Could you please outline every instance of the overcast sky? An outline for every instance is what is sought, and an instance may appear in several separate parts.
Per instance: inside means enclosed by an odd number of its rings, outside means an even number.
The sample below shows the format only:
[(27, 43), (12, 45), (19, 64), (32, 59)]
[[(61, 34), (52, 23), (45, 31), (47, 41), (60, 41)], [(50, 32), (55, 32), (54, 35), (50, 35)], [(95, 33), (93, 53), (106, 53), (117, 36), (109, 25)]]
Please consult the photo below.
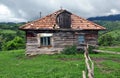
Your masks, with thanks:
[(96, 16), (100, 16), (114, 14), (119, 14), (120, 12), (120, 0), (0, 0), (0, 22), (20, 22), (33, 20), (39, 18), (39, 12), (42, 12), (42, 16), (44, 16), (48, 14), (52, 13), (60, 9), (60, 7), (63, 7), (61, 8), (66, 9), (71, 12), (85, 18)]

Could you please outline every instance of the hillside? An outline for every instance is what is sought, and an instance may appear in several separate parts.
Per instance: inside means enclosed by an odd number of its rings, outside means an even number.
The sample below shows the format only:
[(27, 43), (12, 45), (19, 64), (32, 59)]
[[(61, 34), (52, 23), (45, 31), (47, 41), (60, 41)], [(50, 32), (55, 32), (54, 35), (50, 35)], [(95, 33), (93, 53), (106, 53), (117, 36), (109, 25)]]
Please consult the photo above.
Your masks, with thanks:
[(88, 18), (88, 20), (95, 21), (95, 20), (108, 21), (120, 21), (120, 14), (118, 14), (114, 15), (104, 16), (92, 17)]
[(100, 25), (105, 27), (107, 29), (104, 31), (101, 32), (107, 32), (115, 30), (120, 30), (120, 21), (92, 21)]
[(99, 36), (99, 45), (106, 46), (113, 46), (120, 45), (120, 29), (116, 30), (114, 30), (103, 34)]
[(107, 28), (106, 29), (105, 31), (100, 31), (99, 34), (99, 45), (110, 46), (116, 45), (120, 45), (120, 21), (93, 21), (96, 23)]
[(105, 34), (110, 34), (114, 36), (112, 37), (119, 38), (120, 40), (120, 29), (112, 31), (111, 31)]
[(18, 30), (18, 27), (24, 24), (25, 23), (15, 23), (9, 22), (11, 23), (0, 23), (0, 50), (9, 50), (21, 48), (24, 48), (25, 46), (24, 42), (25, 42), (24, 34), (26, 33), (22, 32), (24, 31)]

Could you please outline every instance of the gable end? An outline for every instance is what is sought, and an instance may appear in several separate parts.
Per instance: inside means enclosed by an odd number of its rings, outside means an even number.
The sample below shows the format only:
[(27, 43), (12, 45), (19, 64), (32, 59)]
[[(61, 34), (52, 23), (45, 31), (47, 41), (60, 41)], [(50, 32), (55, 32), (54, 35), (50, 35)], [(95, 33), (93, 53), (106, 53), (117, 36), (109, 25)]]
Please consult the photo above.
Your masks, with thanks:
[(56, 20), (57, 25), (61, 28), (70, 28), (71, 26), (71, 13), (70, 13), (66, 11), (63, 12), (57, 15)]

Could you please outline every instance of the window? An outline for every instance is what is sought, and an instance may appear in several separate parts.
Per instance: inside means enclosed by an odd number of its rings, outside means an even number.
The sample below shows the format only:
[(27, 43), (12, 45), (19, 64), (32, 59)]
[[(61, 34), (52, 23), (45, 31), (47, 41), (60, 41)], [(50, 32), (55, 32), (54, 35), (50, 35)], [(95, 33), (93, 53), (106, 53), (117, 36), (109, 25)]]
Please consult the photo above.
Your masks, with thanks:
[(40, 40), (41, 46), (50, 46), (51, 44), (51, 40), (50, 39), (52, 38), (48, 37), (41, 37)]
[(39, 33), (39, 38), (38, 42), (41, 42), (39, 43), (41, 47), (44, 46), (42, 47), (46, 46), (47, 47), (52, 46), (51, 37), (52, 39), (53, 33)]
[(85, 41), (84, 35), (82, 35), (78, 36), (78, 38), (79, 44), (83, 44)]

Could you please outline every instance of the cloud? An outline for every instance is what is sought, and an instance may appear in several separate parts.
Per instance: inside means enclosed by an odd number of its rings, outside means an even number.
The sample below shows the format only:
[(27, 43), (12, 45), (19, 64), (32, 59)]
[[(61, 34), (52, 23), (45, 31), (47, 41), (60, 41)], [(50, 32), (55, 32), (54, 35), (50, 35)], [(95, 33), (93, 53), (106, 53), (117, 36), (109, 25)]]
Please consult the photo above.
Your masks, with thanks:
[[(110, 1), (106, 0), (0, 0), (0, 4), (4, 5), (11, 13), (8, 13), (8, 16), (15, 17), (13, 18), (24, 20), (33, 20), (39, 18), (39, 13), (42, 12), (42, 16), (44, 16), (60, 9), (60, 7), (63, 7), (63, 9), (67, 9), (69, 11), (78, 15), (82, 17), (88, 18), (89, 17), (98, 16), (102, 16), (108, 14), (114, 14), (119, 13), (120, 7), (120, 0), (115, 1), (113, 0), (108, 0)], [(0, 14), (1, 17), (3, 15), (1, 14)]]
[[(11, 12), (5, 5), (1, 4), (0, 7), (0, 22), (19, 22), (28, 21), (22, 18), (18, 18), (14, 15), (15, 14)], [(20, 12), (22, 12), (21, 10)]]
[(109, 15), (120, 14), (120, 10), (115, 9), (111, 9), (109, 13), (106, 13), (106, 15)]

